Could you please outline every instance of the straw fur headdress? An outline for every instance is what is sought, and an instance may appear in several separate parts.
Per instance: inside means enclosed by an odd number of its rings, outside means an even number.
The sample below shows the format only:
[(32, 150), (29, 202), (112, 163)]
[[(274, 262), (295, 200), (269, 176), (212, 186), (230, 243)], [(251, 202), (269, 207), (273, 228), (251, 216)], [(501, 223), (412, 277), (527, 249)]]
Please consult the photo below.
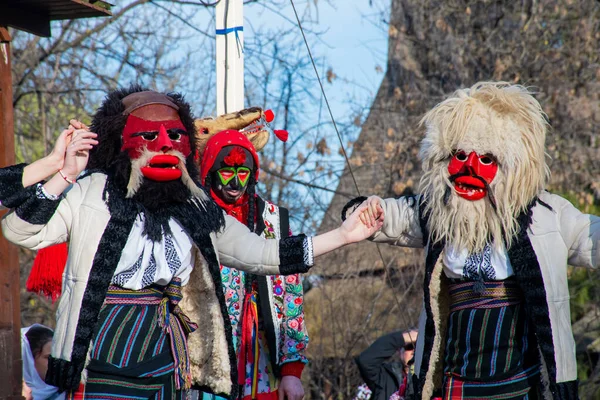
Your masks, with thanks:
[[(426, 129), (425, 137), (422, 142), (419, 155), (424, 173), (420, 182), (421, 190), (426, 200), (425, 212), (429, 213), (428, 228), (434, 241), (443, 241), (458, 248), (466, 248), (470, 251), (480, 251), (489, 241), (496, 246), (510, 246), (518, 230), (517, 216), (524, 211), (545, 186), (549, 177), (549, 170), (546, 163), (545, 140), (548, 126), (546, 117), (539, 103), (526, 87), (502, 82), (480, 82), (467, 89), (459, 90), (428, 112), (420, 122)], [(449, 178), (448, 163), (456, 150), (481, 154), (492, 154), (498, 162), (498, 171), (490, 186), (487, 198), (477, 201), (469, 201), (457, 195)], [(495, 208), (489, 196), (495, 201)]]
[(195, 120), (195, 125), (197, 132), (197, 149), (200, 156), (204, 153), (204, 150), (209, 139), (216, 134), (222, 131), (229, 130), (237, 130), (244, 134), (250, 141), (258, 152), (265, 146), (269, 139), (271, 132), (284, 142), (288, 139), (288, 133), (283, 130), (273, 130), (269, 124), (273, 119), (275, 114), (270, 110), (263, 111), (260, 107), (251, 107), (240, 111), (219, 116), (215, 118), (204, 118)]

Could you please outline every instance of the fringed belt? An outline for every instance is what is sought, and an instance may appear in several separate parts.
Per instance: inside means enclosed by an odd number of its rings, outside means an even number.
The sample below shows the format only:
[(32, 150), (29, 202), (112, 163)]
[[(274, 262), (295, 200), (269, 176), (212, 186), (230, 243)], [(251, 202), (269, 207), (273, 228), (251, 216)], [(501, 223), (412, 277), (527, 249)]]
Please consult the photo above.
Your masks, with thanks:
[[(522, 300), (522, 291), (514, 279), (508, 279), (504, 281), (472, 282), (462, 282), (449, 285), (450, 291), (450, 313), (464, 309), (477, 309), (496, 308), (519, 304)], [(474, 285), (483, 283), (484, 287), (479, 292), (474, 290)]]
[(135, 291), (111, 285), (108, 290), (105, 304), (128, 305), (158, 305), (156, 317), (159, 327), (170, 335), (171, 349), (175, 364), (175, 380), (177, 389), (189, 389), (191, 385), (191, 374), (190, 363), (188, 355), (187, 336), (198, 328), (197, 324), (191, 322), (178, 305), (182, 298), (181, 285), (181, 279), (175, 278), (166, 286), (153, 286)]

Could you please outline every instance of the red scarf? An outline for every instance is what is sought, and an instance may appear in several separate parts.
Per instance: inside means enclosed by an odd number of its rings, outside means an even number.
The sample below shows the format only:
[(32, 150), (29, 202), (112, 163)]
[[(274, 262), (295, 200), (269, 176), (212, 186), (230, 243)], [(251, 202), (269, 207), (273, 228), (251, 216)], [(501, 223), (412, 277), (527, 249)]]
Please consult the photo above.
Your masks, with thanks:
[(211, 188), (210, 193), (213, 199), (221, 209), (223, 209), (228, 215), (232, 216), (245, 225), (247, 225), (248, 213), (248, 195), (249, 194), (245, 193), (233, 204), (226, 203), (217, 196)]

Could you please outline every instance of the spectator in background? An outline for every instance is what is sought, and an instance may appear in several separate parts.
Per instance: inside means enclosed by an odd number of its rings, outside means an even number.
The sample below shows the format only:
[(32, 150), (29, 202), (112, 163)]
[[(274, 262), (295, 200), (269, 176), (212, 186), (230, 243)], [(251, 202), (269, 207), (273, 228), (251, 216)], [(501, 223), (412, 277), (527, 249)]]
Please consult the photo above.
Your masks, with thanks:
[(21, 329), (21, 345), (23, 365), (24, 395), (25, 399), (38, 400), (57, 400), (65, 398), (65, 394), (59, 394), (57, 387), (46, 384), (44, 381), (48, 367), (48, 360), (51, 350), (53, 334), (52, 330), (42, 325), (36, 324), (29, 327)]
[[(361, 376), (372, 393), (369, 399), (378, 400), (403, 399), (409, 391), (410, 366), (414, 353), (414, 347), (417, 337), (417, 330), (395, 332), (379, 338), (355, 359), (359, 369)], [(398, 353), (401, 361), (390, 361), (391, 357)]]

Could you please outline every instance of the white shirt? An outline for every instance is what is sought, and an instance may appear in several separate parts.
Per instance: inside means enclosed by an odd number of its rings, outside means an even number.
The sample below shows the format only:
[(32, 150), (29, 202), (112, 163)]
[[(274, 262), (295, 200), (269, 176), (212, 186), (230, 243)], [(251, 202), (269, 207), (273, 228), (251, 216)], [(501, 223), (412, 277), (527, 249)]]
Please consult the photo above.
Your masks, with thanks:
[(141, 213), (136, 219), (130, 233), (113, 277), (112, 283), (131, 290), (140, 290), (153, 284), (166, 285), (175, 277), (180, 278), (183, 286), (187, 283), (194, 264), (192, 256), (192, 242), (181, 226), (174, 219), (168, 220), (172, 234), (164, 234), (160, 242), (153, 242), (143, 233), (144, 225), (144, 217)]
[(515, 274), (505, 248), (498, 249), (488, 244), (481, 253), (470, 254), (465, 248), (460, 251), (451, 246), (446, 246), (443, 255), (444, 272), (448, 278), (457, 279), (466, 278), (470, 280), (478, 280), (479, 274), (486, 280), (504, 280)]

